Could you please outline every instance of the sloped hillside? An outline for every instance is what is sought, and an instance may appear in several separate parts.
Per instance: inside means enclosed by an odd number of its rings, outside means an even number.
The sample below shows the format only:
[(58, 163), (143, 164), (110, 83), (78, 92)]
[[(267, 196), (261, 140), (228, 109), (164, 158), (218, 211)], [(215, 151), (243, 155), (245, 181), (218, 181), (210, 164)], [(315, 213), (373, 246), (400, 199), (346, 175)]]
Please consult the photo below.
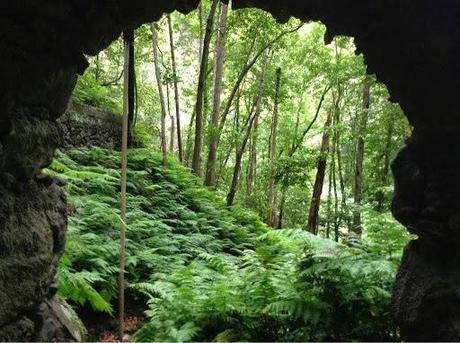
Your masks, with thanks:
[[(147, 322), (135, 336), (139, 340), (175, 341), (284, 340), (394, 340), (396, 336), (390, 313), (390, 291), (399, 256), (396, 252), (407, 239), (401, 235), (401, 230), (385, 218), (367, 214), (366, 223), (372, 244), (346, 247), (298, 230), (270, 230), (252, 213), (239, 207), (226, 208), (222, 199), (199, 184), (198, 180), (174, 160), (170, 160), (167, 168), (161, 166), (161, 157), (145, 149), (136, 149), (129, 152), (126, 279), (130, 296), (148, 304)], [(59, 155), (47, 172), (67, 179), (70, 218), (66, 253), (61, 260), (59, 294), (76, 306), (90, 305), (95, 310), (113, 314), (117, 294), (119, 219), (119, 152), (101, 149), (75, 149)], [(382, 247), (378, 243), (381, 235), (393, 242)]]

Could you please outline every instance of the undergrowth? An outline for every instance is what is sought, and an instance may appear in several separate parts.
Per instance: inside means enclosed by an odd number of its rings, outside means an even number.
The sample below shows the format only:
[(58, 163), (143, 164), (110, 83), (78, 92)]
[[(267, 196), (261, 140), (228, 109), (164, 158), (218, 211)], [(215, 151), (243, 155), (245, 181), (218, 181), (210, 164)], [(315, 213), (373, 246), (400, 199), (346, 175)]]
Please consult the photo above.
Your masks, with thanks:
[[(148, 302), (150, 321), (137, 332), (135, 339), (142, 341), (230, 341), (393, 340), (398, 339), (390, 313), (390, 293), (401, 250), (408, 237), (389, 215), (366, 210), (364, 217), (365, 234), (362, 244), (349, 247), (297, 230), (268, 230), (255, 214), (239, 207), (226, 208), (222, 199), (199, 184), (198, 180), (174, 160), (170, 160), (166, 169), (162, 166), (160, 156), (145, 149), (136, 149), (129, 152), (126, 277), (129, 291)], [(102, 149), (77, 149), (59, 154), (47, 173), (65, 177), (69, 181), (67, 186), (70, 217), (66, 252), (60, 262), (60, 294), (77, 306), (89, 303), (96, 311), (112, 313), (117, 294), (119, 219), (119, 153)]]

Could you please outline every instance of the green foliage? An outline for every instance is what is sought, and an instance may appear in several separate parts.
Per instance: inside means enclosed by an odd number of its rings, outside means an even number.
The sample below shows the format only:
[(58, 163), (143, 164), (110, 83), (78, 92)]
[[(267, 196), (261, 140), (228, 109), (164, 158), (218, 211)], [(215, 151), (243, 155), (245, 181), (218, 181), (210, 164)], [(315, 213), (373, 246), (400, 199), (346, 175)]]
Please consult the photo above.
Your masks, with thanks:
[[(130, 293), (148, 300), (149, 309), (146, 313), (151, 320), (135, 335), (138, 341), (178, 341), (242, 340), (257, 341), (332, 340), (397, 340), (390, 312), (390, 295), (392, 282), (400, 256), (401, 246), (409, 239), (389, 216), (368, 210), (365, 215), (365, 235), (362, 245), (347, 247), (296, 229), (269, 231), (257, 216), (239, 207), (227, 209), (221, 198), (199, 185), (197, 180), (175, 161), (170, 159), (168, 170), (161, 166), (161, 157), (144, 149), (130, 150), (129, 156), (126, 277)], [(111, 304), (116, 297), (116, 287), (119, 219), (118, 214), (119, 153), (101, 149), (78, 149), (59, 154), (48, 173), (63, 175), (69, 180), (70, 210), (74, 213), (70, 219), (66, 253), (60, 263), (60, 295), (78, 305), (88, 303), (96, 310), (111, 313)]]
[(79, 77), (73, 93), (73, 98), (78, 101), (83, 103), (108, 110), (109, 110), (115, 113), (121, 113), (122, 109), (121, 102), (116, 100), (117, 96), (114, 96), (112, 88), (101, 85), (95, 78), (92, 72), (87, 72)]
[[(384, 86), (372, 81), (370, 110), (363, 111), (363, 85), (366, 69), (362, 55), (356, 55), (353, 40), (348, 37), (336, 37), (329, 46), (324, 44), (325, 26), (319, 23), (311, 23), (277, 41), (251, 68), (239, 86), (222, 130), (205, 124), (205, 143), (219, 135), (218, 185), (215, 193), (207, 189), (174, 159), (169, 160), (167, 169), (161, 165), (161, 156), (151, 152), (159, 144), (160, 108), (151, 61), (152, 40), (149, 26), (145, 25), (136, 30), (136, 49), (137, 111), (135, 133), (137, 146), (150, 149), (131, 150), (129, 154), (126, 277), (130, 294), (149, 302), (148, 323), (135, 335), (138, 341), (242, 341), (395, 340), (399, 339), (390, 314), (390, 294), (396, 267), (409, 236), (388, 212), (393, 189), (389, 169), (390, 162), (411, 130), (398, 105), (390, 103), (388, 92)], [(117, 296), (120, 162), (118, 152), (99, 149), (80, 149), (61, 153), (47, 172), (68, 178), (70, 221), (66, 253), (61, 262), (60, 294), (77, 305), (90, 304), (95, 310), (109, 312)], [(267, 13), (252, 9), (229, 12), (221, 101), (221, 114), (227, 106), (228, 98), (242, 69), (261, 48), (281, 32), (298, 24), (295, 19), (281, 26)], [(193, 151), (193, 125), (187, 126), (196, 102), (196, 78), (200, 57), (197, 50), (203, 37), (196, 11), (186, 15), (172, 13), (176, 52), (184, 151)], [(120, 112), (121, 98), (122, 43), (118, 40), (96, 58), (86, 73), (79, 79), (74, 96), (80, 101)], [(234, 168), (234, 152), (238, 149), (260, 87), (259, 79), (267, 64), (267, 74), (257, 129), (245, 150), (257, 153), (254, 182), (245, 192), (251, 158), (244, 154), (235, 207), (226, 208), (222, 199), (228, 191)], [(327, 113), (332, 114), (333, 122), (328, 130), (330, 141), (319, 216), (319, 232), (329, 237), (336, 232), (345, 245), (305, 233), (308, 211)], [(166, 99), (169, 113), (175, 114), (167, 22), (163, 18), (158, 24), (163, 84), (170, 94)], [(283, 230), (269, 231), (257, 215), (239, 206), (244, 203), (265, 219), (268, 210), (267, 187), (272, 176), (275, 182), (277, 217), (283, 215)], [(275, 69), (282, 69), (275, 162), (267, 158), (275, 98)], [(363, 136), (365, 141), (363, 184), (363, 201), (357, 205), (353, 199), (357, 138)], [(363, 241), (346, 241), (351, 219), (356, 210), (362, 214)], [(203, 104), (205, 113), (211, 113), (213, 68), (209, 68)], [(210, 2), (202, 2), (202, 18), (205, 22)], [(366, 127), (359, 125), (363, 112), (368, 115)], [(204, 146), (203, 161), (207, 152)]]
[[(198, 180), (172, 159), (169, 164), (170, 170), (161, 167), (161, 158), (145, 149), (130, 150), (128, 181), (127, 245), (126, 276), (129, 284), (136, 284), (141, 282), (161, 280), (178, 268), (204, 253), (238, 255), (245, 249), (252, 248), (256, 236), (267, 229), (251, 212), (238, 208), (228, 210), (220, 198), (198, 185)], [(119, 180), (119, 153), (101, 149), (81, 149), (58, 154), (57, 158), (49, 169), (48, 173), (65, 177), (68, 181), (70, 210), (74, 213), (69, 219), (68, 240), (66, 252), (61, 264), (61, 295), (79, 304), (90, 303), (95, 309), (110, 312), (110, 303), (116, 296), (118, 249), (118, 232), (120, 224), (118, 208)]]
[(397, 264), (380, 256), (369, 252), (369, 246), (349, 248), (298, 230), (279, 230), (260, 235), (255, 250), (247, 250), (239, 257), (201, 255), (191, 263), (176, 270), (168, 280), (140, 286), (150, 297), (148, 315), (152, 320), (137, 333), (136, 338), (141, 341), (151, 340), (160, 341), (182, 341), (183, 337), (195, 341), (224, 340), (265, 341), (370, 340), (397, 340), (390, 309), (390, 295), (392, 282)]

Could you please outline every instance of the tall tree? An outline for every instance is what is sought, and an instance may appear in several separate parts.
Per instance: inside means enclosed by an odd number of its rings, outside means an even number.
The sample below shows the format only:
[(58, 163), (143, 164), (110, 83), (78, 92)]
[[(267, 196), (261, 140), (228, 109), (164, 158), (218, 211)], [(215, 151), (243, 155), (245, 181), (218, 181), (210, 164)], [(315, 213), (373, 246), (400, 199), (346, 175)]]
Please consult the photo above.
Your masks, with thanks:
[(276, 205), (275, 176), (276, 150), (278, 130), (278, 117), (279, 115), (278, 110), (280, 98), (281, 69), (279, 66), (276, 71), (276, 79), (275, 90), (274, 107), (271, 128), (269, 150), (270, 169), (271, 169), (268, 187), (268, 209), (267, 222), (269, 226), (275, 227), (276, 223), (276, 215), (275, 211)]
[(174, 39), (172, 20), (170, 14), (167, 15), (169, 36), (171, 59), (171, 63), (173, 76), (174, 94), (175, 105), (176, 121), (177, 137), (178, 155), (180, 162), (183, 162), (183, 150), (181, 128), (180, 103), (178, 82), (178, 78), (176, 62), (175, 54)]
[(310, 204), (308, 220), (307, 227), (309, 232), (313, 234), (318, 234), (318, 218), (321, 199), (326, 170), (329, 147), (330, 130), (332, 115), (332, 111), (328, 109), (326, 121), (324, 126), (322, 139), (319, 156), (317, 164), (317, 170)]
[(202, 172), (201, 167), (201, 155), (203, 143), (203, 99), (205, 88), (205, 84), (207, 73), (209, 51), (213, 28), (214, 19), (218, 0), (213, 0), (211, 6), (207, 21), (206, 29), (203, 44), (203, 49), (201, 59), (199, 75), (197, 89), (195, 109), (195, 135), (193, 156), (192, 163), (192, 170), (194, 174), (201, 177)]
[[(256, 176), (257, 158), (257, 143), (258, 139), (259, 119), (260, 115), (262, 111), (262, 96), (258, 96), (256, 105), (255, 116), (253, 126), (253, 130), (251, 138), (250, 152), (248, 169), (246, 187), (247, 187), (246, 192), (247, 196), (251, 196), (254, 186), (254, 180)], [(266, 76), (268, 68), (271, 62), (272, 54), (270, 50), (266, 55), (263, 64), (262, 74), (261, 78), (261, 82), (259, 88), (260, 93), (264, 91), (266, 80)]]
[(175, 120), (174, 115), (171, 110), (170, 97), (170, 87), (169, 83), (166, 83), (166, 88), (167, 108), (167, 114), (169, 115), (170, 121), (169, 150), (172, 155), (174, 152), (175, 144), (175, 140), (174, 138), (176, 133), (175, 124)]
[(381, 168), (379, 175), (379, 188), (376, 193), (376, 203), (377, 201), (376, 211), (383, 212), (384, 208), (385, 192), (383, 191), (383, 187), (387, 186), (390, 167), (390, 159), (392, 147), (392, 141), (394, 133), (395, 126), (395, 122), (394, 113), (392, 109), (388, 115), (386, 131), (385, 144), (383, 152), (383, 165)]
[(161, 134), (160, 132), (161, 140), (161, 148), (163, 159), (163, 165), (167, 165), (167, 154), (166, 131), (166, 113), (167, 111), (164, 96), (162, 84), (162, 76), (160, 68), (159, 50), (158, 43), (158, 35), (157, 30), (154, 23), (151, 23), (152, 40), (154, 61), (155, 73), (158, 91), (160, 100), (161, 114)]
[(210, 186), (216, 186), (216, 166), (218, 142), (218, 133), (220, 117), (220, 105), (222, 89), (223, 68), (225, 56), (225, 47), (227, 24), (228, 5), (221, 2), (221, 10), (218, 29), (218, 33), (215, 51), (214, 80), (213, 89), (213, 98), (212, 111), (210, 120), (211, 130), (211, 136), (209, 146), (209, 150), (206, 171), (205, 185)]
[(364, 82), (362, 96), (363, 108), (358, 120), (357, 137), (355, 157), (354, 191), (354, 197), (355, 209), (353, 212), (353, 216), (352, 231), (357, 237), (361, 237), (362, 230), (361, 213), (360, 205), (361, 205), (363, 198), (363, 172), (364, 150), (364, 138), (368, 119), (370, 104), (370, 78), (366, 75)]
[(129, 117), (130, 113), (134, 113), (134, 103), (129, 100), (134, 97), (134, 78), (130, 74), (134, 67), (133, 39), (134, 35), (132, 30), (123, 32), (124, 50), (124, 77), (123, 100), (122, 136), (121, 168), (120, 193), (120, 217), (121, 221), (120, 229), (119, 274), (119, 280), (118, 284), (119, 290), (119, 328), (119, 340), (123, 342), (124, 330), (125, 292), (125, 252), (126, 230), (127, 189), (127, 174), (128, 152), (129, 128)]
[(251, 110), (245, 125), (246, 130), (239, 147), (236, 147), (236, 151), (235, 162), (230, 190), (227, 196), (227, 205), (230, 206), (232, 205), (238, 188), (239, 179), (241, 171), (242, 159), (244, 153), (251, 134), (252, 129), (256, 119), (259, 117), (261, 110), (262, 106), (262, 102), (265, 86), (266, 78), (266, 74), (268, 67), (269, 63), (265, 63), (261, 74), (257, 89), (257, 93), (255, 97), (254, 103)]
[[(224, 110), (221, 117), (220, 124), (220, 128), (219, 132), (221, 132), (225, 124), (227, 116), (230, 111), (232, 107), (233, 102), (238, 91), (240, 87), (248, 73), (257, 62), (264, 52), (269, 49), (286, 35), (297, 31), (304, 25), (302, 24), (292, 29), (289, 29), (280, 33), (280, 34), (264, 45), (262, 46), (252, 58), (252, 59), (248, 55), (248, 60), (238, 75), (237, 79), (231, 91), (229, 96)], [(256, 43), (254, 39), (253, 44)], [(252, 46), (250, 50), (252, 51)]]

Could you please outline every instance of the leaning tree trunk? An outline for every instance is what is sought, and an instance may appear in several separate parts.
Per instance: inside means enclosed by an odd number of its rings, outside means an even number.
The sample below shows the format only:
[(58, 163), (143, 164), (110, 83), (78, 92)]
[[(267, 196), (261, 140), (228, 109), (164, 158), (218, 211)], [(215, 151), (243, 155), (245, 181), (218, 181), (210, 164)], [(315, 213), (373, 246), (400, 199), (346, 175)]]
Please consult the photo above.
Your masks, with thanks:
[[(260, 114), (262, 106), (262, 101), (264, 93), (266, 78), (266, 74), (270, 60), (270, 58), (263, 66), (262, 72), (258, 86), (258, 90), (255, 99), (255, 101), (248, 119), (247, 129), (239, 150), (237, 147), (236, 160), (230, 190), (227, 196), (227, 205), (230, 206), (233, 204), (234, 198), (238, 189), (239, 178), (241, 170), (242, 158), (246, 148), (247, 143), (251, 135), (251, 132), (254, 125)], [(254, 111), (254, 114), (251, 113)]]
[(153, 50), (154, 60), (155, 73), (160, 101), (161, 113), (161, 148), (163, 159), (163, 165), (167, 165), (167, 154), (166, 131), (166, 108), (163, 90), (162, 83), (162, 77), (160, 67), (159, 55), (158, 48), (158, 36), (156, 28), (154, 23), (151, 24)]
[[(257, 52), (251, 59), (249, 53), (248, 59), (242, 70), (241, 70), (233, 87), (228, 98), (226, 105), (223, 111), (221, 116), (220, 121), (217, 140), (217, 149), (220, 142), (220, 135), (225, 125), (228, 114), (229, 113), (236, 95), (238, 92), (247, 75), (252, 68), (257, 62), (261, 56), (275, 44), (284, 36), (288, 34), (296, 31), (300, 29), (303, 25), (303, 23), (295, 28), (284, 31), (267, 43), (260, 49)], [(254, 36), (253, 47), (255, 43), (255, 38)]]
[(320, 154), (317, 165), (317, 170), (310, 206), (307, 227), (309, 232), (316, 235), (318, 232), (318, 220), (321, 198), (327, 164), (327, 157), (329, 149), (330, 125), (331, 127), (332, 112), (333, 111), (329, 110), (327, 116), (326, 122), (324, 126), (322, 141), (320, 150)]
[(213, 94), (213, 100), (211, 118), (210, 122), (211, 128), (211, 134), (206, 172), (205, 185), (215, 187), (216, 183), (216, 166), (218, 143), (218, 134), (220, 118), (220, 107), (222, 87), (223, 70), (225, 54), (225, 42), (227, 26), (227, 21), (228, 5), (221, 2), (221, 9), (215, 55), (214, 77)]
[(246, 191), (246, 195), (249, 196), (252, 194), (254, 186), (254, 182), (256, 174), (257, 162), (257, 146), (258, 134), (259, 120), (260, 114), (262, 110), (262, 94), (265, 88), (267, 72), (269, 66), (271, 62), (272, 54), (271, 54), (264, 59), (264, 65), (262, 70), (261, 81), (259, 86), (259, 90), (256, 103), (255, 115), (254, 116), (253, 131), (251, 137), (251, 142), (249, 162), (247, 178)]
[(182, 162), (184, 157), (182, 139), (181, 129), (180, 108), (180, 101), (178, 85), (178, 79), (176, 61), (175, 57), (174, 38), (172, 22), (170, 13), (167, 15), (168, 23), (169, 39), (170, 43), (171, 61), (172, 71), (173, 75), (174, 93), (175, 107), (176, 117), (177, 139), (178, 153), (179, 161)]
[(364, 137), (367, 124), (369, 108), (370, 106), (370, 85), (369, 78), (366, 76), (363, 89), (363, 109), (358, 121), (358, 136), (356, 145), (354, 185), (354, 200), (355, 208), (353, 212), (353, 221), (351, 229), (353, 234), (360, 238), (362, 233), (361, 211), (360, 207), (363, 199), (363, 172), (364, 150)]
[(195, 135), (192, 165), (192, 170), (194, 174), (200, 177), (202, 173), (201, 166), (201, 155), (203, 143), (203, 102), (208, 63), (209, 50), (212, 34), (214, 20), (217, 4), (219, 0), (213, 0), (207, 22), (205, 35), (203, 43), (203, 49), (201, 59), (199, 76), (197, 90), (195, 109)]
[(231, 206), (233, 204), (236, 193), (238, 189), (239, 180), (240, 172), (241, 172), (242, 158), (245, 151), (246, 146), (250, 136), (253, 124), (255, 117), (253, 116), (249, 119), (249, 123), (247, 129), (247, 130), (243, 139), (240, 147), (236, 153), (236, 158), (230, 190), (227, 196), (227, 206)]

